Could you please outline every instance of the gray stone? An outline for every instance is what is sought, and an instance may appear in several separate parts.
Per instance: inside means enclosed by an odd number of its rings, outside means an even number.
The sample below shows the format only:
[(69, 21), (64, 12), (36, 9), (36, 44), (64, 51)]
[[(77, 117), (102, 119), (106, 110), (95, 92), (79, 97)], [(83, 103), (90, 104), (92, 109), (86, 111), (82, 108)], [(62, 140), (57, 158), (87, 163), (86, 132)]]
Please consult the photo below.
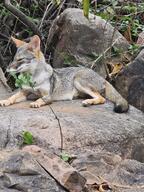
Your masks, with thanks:
[(133, 61), (126, 67), (120, 72), (115, 81), (115, 85), (118, 91), (128, 100), (130, 104), (138, 108), (143, 111), (144, 111), (144, 48)]
[(0, 191), (11, 192), (23, 191), (28, 192), (61, 192), (65, 191), (60, 186), (56, 184), (55, 180), (45, 171), (29, 153), (20, 151), (16, 150), (18, 151), (12, 152), (8, 151), (3, 154), (2, 150), (1, 153), (2, 157), (0, 157)]
[[(19, 189), (21, 191), (27, 191), (28, 187), (32, 192), (59, 191), (63, 191), (57, 184), (33, 159), (30, 154), (23, 152), (13, 153), (12, 149), (14, 150), (22, 144), (21, 135), (23, 130), (29, 131), (33, 134), (36, 144), (49, 151), (50, 149), (54, 152), (61, 147), (60, 126), (62, 130), (64, 150), (70, 154), (74, 154), (77, 155), (77, 159), (72, 165), (79, 170), (85, 168), (78, 165), (85, 165), (85, 161), (89, 161), (89, 166), (93, 171), (88, 170), (91, 175), (95, 169), (95, 177), (101, 175), (112, 184), (114, 180), (117, 185), (120, 184), (133, 185), (135, 191), (135, 184), (142, 185), (143, 181), (143, 165), (144, 159), (141, 155), (144, 143), (144, 117), (142, 112), (130, 106), (130, 111), (125, 114), (117, 114), (112, 111), (113, 106), (109, 101), (102, 105), (92, 106), (87, 108), (81, 107), (81, 100), (77, 100), (75, 101), (66, 101), (56, 102), (51, 105), (36, 109), (29, 108), (29, 102), (22, 103), (3, 108), (0, 108), (0, 146), (3, 152), (0, 152), (0, 191), (6, 191), (15, 192)], [(121, 187), (117, 187), (116, 192), (130, 192), (129, 186), (121, 190)], [(91, 158), (87, 159), (90, 153)], [(141, 192), (141, 188), (136, 191)], [(9, 149), (9, 152), (4, 152)], [(123, 162), (122, 159), (126, 159)], [(135, 181), (134, 178), (138, 178)]]
[(97, 16), (90, 14), (89, 20), (83, 15), (83, 11), (79, 9), (73, 8), (68, 8), (55, 20), (50, 30), (48, 41), (48, 45), (52, 54), (52, 58), (53, 60), (52, 65), (57, 68), (60, 67), (72, 66), (83, 65), (87, 67), (91, 67), (100, 74), (106, 78), (106, 66), (105, 68), (103, 57), (101, 57), (94, 65), (94, 60), (96, 60), (102, 53), (108, 49), (105, 55), (107, 55), (107, 59), (111, 58), (110, 49), (109, 49), (113, 43), (116, 48), (124, 51), (128, 49), (129, 45), (125, 38), (106, 21)]
[[(22, 103), (13, 105), (5, 108), (1, 107), (0, 110), (0, 148), (13, 147), (18, 146), (21, 142), (21, 135), (23, 130), (31, 131), (34, 136), (37, 143), (42, 146), (48, 148), (49, 145), (59, 148), (61, 147), (60, 125), (62, 129), (64, 149), (68, 150), (77, 149), (79, 148), (97, 150), (102, 148), (108, 151), (114, 152), (118, 152), (124, 156), (130, 157), (132, 152), (133, 146), (143, 144), (144, 132), (144, 119), (143, 113), (136, 109), (131, 106), (129, 112), (125, 114), (117, 114), (113, 112), (113, 106), (111, 103), (107, 102), (103, 105), (92, 106), (87, 108), (82, 107), (81, 101), (77, 100), (78, 101), (70, 101), (56, 102), (49, 106), (45, 106), (41, 108), (37, 109), (29, 108), (29, 102)], [(126, 151), (127, 146), (129, 148), (129, 152)], [(55, 116), (55, 114), (59, 120), (59, 123)]]
[(100, 184), (103, 182), (107, 182), (110, 187), (115, 191), (119, 192), (119, 191), (123, 192), (127, 192), (134, 191), (139, 192), (144, 191), (144, 164), (134, 160), (127, 159), (123, 159), (119, 156), (111, 153), (104, 152), (100, 152), (96, 153), (88, 151), (84, 151), (86, 152), (82, 154), (79, 153), (78, 158), (74, 160), (72, 164), (76, 169), (80, 170), (80, 172), (87, 180), (87, 184), (93, 184), (95, 183)]

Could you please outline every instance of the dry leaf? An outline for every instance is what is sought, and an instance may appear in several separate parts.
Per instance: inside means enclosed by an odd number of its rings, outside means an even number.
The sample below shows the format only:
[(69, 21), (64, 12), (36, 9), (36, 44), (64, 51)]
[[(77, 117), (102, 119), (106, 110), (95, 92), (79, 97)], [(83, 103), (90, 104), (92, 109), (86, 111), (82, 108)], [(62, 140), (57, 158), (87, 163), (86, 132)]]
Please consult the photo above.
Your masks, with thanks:
[(111, 73), (108, 75), (111, 77), (114, 75), (118, 74), (121, 70), (123, 68), (123, 64), (119, 63), (117, 64), (115, 64), (113, 69)]
[(124, 36), (127, 40), (128, 42), (132, 43), (132, 38), (131, 29), (131, 25), (128, 25), (126, 31), (124, 32)]
[(144, 31), (142, 32), (138, 35), (138, 37), (137, 44), (140, 45), (144, 45)]
[(105, 192), (109, 190), (113, 190), (112, 189), (108, 184), (107, 182), (104, 182), (100, 184), (96, 183), (94, 183), (90, 185), (87, 186), (93, 191)]

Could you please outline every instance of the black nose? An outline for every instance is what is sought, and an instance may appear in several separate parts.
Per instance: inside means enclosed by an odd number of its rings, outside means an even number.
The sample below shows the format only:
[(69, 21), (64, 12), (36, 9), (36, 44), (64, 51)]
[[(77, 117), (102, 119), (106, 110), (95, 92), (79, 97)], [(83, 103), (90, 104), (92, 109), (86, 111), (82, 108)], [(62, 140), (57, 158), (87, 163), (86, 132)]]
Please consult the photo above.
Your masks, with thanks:
[(7, 67), (6, 71), (9, 72), (11, 68), (16, 69), (16, 65), (13, 63), (12, 63)]

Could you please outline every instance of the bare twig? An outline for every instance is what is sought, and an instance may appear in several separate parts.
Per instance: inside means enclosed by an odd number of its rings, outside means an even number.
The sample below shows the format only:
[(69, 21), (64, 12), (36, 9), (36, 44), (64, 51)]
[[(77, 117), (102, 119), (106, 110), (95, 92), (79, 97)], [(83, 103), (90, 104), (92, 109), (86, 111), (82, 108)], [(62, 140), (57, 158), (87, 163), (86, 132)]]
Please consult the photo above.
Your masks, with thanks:
[(111, 184), (107, 179), (106, 181), (103, 177), (99, 176), (98, 177), (102, 183), (103, 182), (110, 183), (113, 187), (118, 188), (132, 189), (134, 190), (135, 189), (143, 189), (144, 187), (144, 185), (138, 185), (140, 186), (136, 185), (131, 186), (129, 185), (125, 185), (119, 184), (112, 182)]
[(91, 68), (92, 70), (94, 66), (103, 56), (104, 58), (104, 56), (116, 43), (119, 39), (118, 37), (105, 51), (101, 54), (100, 55), (95, 61), (94, 59), (92, 66), (91, 64)]
[(53, 106), (49, 106), (57, 121), (59, 126), (60, 133), (61, 143), (61, 147), (60, 148), (62, 153), (63, 149), (63, 136), (62, 129), (60, 121), (58, 117), (54, 111), (52, 107)]
[(41, 34), (37, 26), (26, 16), (23, 12), (19, 10), (11, 4), (10, 0), (5, 0), (4, 3), (5, 8), (8, 10), (16, 17), (25, 25), (29, 27), (33, 32), (41, 37)]
[[(51, 25), (51, 27), (52, 29), (55, 23), (55, 19), (56, 21), (57, 17), (60, 13), (66, 1), (67, 0), (63, 0), (60, 5), (59, 8), (56, 18), (56, 20), (55, 18)], [(45, 55), (47, 47), (49, 38), (49, 33), (48, 35), (46, 41), (44, 53)], [(54, 13), (53, 12), (53, 14), (54, 14)], [(51, 16), (52, 18), (52, 15)], [(49, 19), (50, 19), (50, 18), (49, 17)]]
[(40, 30), (43, 24), (45, 18), (47, 14), (48, 10), (52, 3), (51, 1), (47, 6), (45, 11), (43, 17), (39, 26), (39, 30)]
[[(6, 54), (7, 50), (9, 47), (11, 41), (10, 37), (8, 41), (8, 42), (4, 51), (4, 56)], [(14, 28), (12, 32), (12, 35), (14, 33), (17, 25), (18, 19), (17, 19), (15, 23)]]
[(2, 55), (0, 51), (0, 67), (2, 67), (2, 68), (6, 66)]
[(63, 2), (61, 2), (57, 15), (59, 15), (66, 1), (67, 0), (63, 0)]
[[(113, 42), (115, 33), (117, 29), (117, 25), (119, 20), (119, 15), (116, 15), (116, 19), (113, 32), (111, 40), (111, 45)], [(123, 4), (120, 9), (119, 12), (120, 13), (125, 5), (126, 4)]]
[(7, 90), (7, 91), (11, 92), (11, 90), (7, 83), (7, 79), (5, 77), (3, 72), (1, 68), (0, 69), (0, 80)]
[(8, 42), (6, 41), (10, 38), (8, 36), (0, 32), (0, 36), (2, 40)]

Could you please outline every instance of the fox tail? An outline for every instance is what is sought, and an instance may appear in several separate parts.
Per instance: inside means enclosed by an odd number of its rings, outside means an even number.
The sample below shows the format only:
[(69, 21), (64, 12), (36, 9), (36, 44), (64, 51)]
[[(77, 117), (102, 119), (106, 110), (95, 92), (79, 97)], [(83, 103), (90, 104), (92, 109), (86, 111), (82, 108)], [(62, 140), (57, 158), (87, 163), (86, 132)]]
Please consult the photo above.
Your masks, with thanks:
[(128, 102), (124, 99), (112, 85), (108, 82), (106, 82), (105, 93), (105, 97), (114, 103), (114, 111), (118, 113), (120, 113), (127, 112), (129, 108)]

